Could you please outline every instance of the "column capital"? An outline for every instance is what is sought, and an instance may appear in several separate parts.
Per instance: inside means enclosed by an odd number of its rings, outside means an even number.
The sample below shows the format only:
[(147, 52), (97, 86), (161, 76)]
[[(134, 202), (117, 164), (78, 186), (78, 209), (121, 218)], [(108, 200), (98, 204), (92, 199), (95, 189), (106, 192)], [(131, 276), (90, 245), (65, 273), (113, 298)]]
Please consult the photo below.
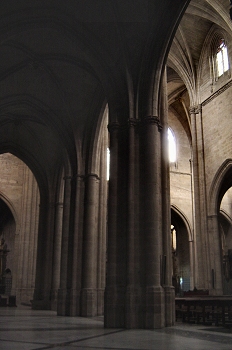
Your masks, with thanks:
[(85, 180), (86, 180), (92, 177), (93, 178), (97, 179), (95, 180), (100, 180), (100, 178), (97, 174), (93, 173), (90, 173), (85, 176)]
[(64, 176), (63, 179), (63, 180), (67, 181), (65, 180), (72, 180), (73, 177), (71, 176)]
[(108, 131), (111, 133), (115, 131), (118, 131), (120, 127), (120, 124), (117, 122), (112, 122), (108, 124)]
[(149, 125), (156, 125), (158, 128), (159, 133), (162, 129), (163, 128), (161, 124), (160, 119), (156, 116), (146, 116), (141, 119), (141, 124), (142, 126)]
[(128, 126), (130, 127), (134, 126), (135, 127), (138, 125), (139, 121), (138, 119), (133, 118), (129, 118), (128, 121)]
[(76, 174), (72, 177), (75, 178), (80, 179), (84, 179), (85, 177), (85, 175), (77, 174)]
[(198, 105), (194, 105), (189, 107), (189, 110), (190, 114), (197, 114), (201, 113), (202, 109), (202, 105), (200, 104)]

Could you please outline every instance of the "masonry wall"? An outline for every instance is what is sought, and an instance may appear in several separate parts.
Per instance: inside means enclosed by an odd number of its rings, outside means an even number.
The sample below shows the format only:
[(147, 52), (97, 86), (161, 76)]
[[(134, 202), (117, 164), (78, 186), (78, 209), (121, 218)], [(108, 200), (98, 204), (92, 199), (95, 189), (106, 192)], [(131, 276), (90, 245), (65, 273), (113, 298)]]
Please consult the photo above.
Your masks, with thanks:
[(231, 131), (232, 127), (232, 87), (228, 87), (227, 89), (218, 95), (214, 95), (216, 96), (206, 104), (203, 104), (202, 111), (202, 115), (204, 138), (204, 149), (206, 176), (206, 186), (208, 195), (214, 177), (217, 171), (226, 159), (232, 159), (232, 135)]

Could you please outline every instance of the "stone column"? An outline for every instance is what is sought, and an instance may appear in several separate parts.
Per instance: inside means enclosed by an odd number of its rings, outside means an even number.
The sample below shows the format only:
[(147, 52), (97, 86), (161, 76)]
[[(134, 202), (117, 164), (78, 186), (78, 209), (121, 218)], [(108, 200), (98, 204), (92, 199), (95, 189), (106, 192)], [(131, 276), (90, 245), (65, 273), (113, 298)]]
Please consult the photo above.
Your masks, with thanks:
[(97, 314), (97, 246), (97, 239), (98, 231), (97, 218), (99, 199), (99, 177), (95, 174), (89, 174), (86, 178), (85, 212), (84, 226), (83, 245), (83, 258), (82, 279), (81, 302), (81, 316), (96, 316)]
[[(108, 208), (108, 236), (107, 269), (107, 274), (105, 296), (105, 307), (104, 316), (105, 327), (110, 328), (121, 327), (125, 327), (124, 318), (125, 307), (124, 300), (125, 290), (123, 287), (123, 280), (120, 281), (120, 274), (118, 277), (118, 270), (119, 260), (123, 255), (118, 255), (120, 247), (118, 247), (119, 234), (118, 229), (119, 192), (119, 140), (120, 128), (118, 123), (112, 123), (108, 126), (110, 134), (110, 176), (109, 185)], [(121, 271), (121, 277), (125, 271)]]
[(70, 205), (71, 199), (72, 177), (68, 176), (63, 178), (65, 182), (64, 187), (64, 202), (63, 213), (62, 236), (61, 256), (60, 277), (60, 287), (58, 291), (58, 295), (57, 312), (58, 315), (69, 315), (69, 308), (68, 304), (69, 296), (69, 291), (67, 290), (68, 276), (69, 271), (68, 270), (68, 264), (69, 246), (70, 224)]
[(99, 203), (98, 226), (98, 251), (97, 258), (98, 262), (97, 269), (97, 315), (104, 315), (104, 297), (106, 278), (106, 254), (107, 222), (107, 210), (108, 194), (107, 171), (107, 158), (108, 136), (108, 131), (107, 128), (104, 132), (101, 148), (100, 174), (101, 179), (99, 189)]
[(51, 309), (53, 310), (57, 310), (57, 295), (60, 284), (60, 275), (61, 257), (61, 253), (62, 233), (62, 229), (63, 207), (63, 202), (58, 202), (56, 203), (55, 214), (55, 228), (54, 233), (53, 254), (53, 259), (52, 268), (53, 266), (52, 275), (52, 280), (51, 301)]
[(127, 244), (127, 286), (126, 293), (125, 324), (126, 328), (143, 328), (143, 320), (139, 311), (141, 306), (141, 290), (139, 276), (139, 259), (138, 238), (139, 234), (138, 225), (136, 225), (136, 200), (138, 200), (138, 195), (136, 199), (137, 174), (137, 151), (136, 128), (139, 120), (133, 119), (129, 119), (128, 124), (128, 135), (129, 139), (128, 152), (128, 221)]
[(205, 197), (204, 189), (200, 183), (200, 182), (204, 184), (204, 173), (202, 167), (204, 166), (201, 161), (199, 165), (199, 156), (202, 157), (202, 154), (198, 154), (202, 152), (202, 147), (200, 143), (201, 136), (198, 131), (197, 118), (197, 114), (199, 117), (200, 110), (199, 106), (194, 106), (190, 108), (191, 127), (192, 135), (192, 167), (193, 175), (194, 207), (194, 234), (195, 246), (194, 244), (195, 252), (194, 256), (195, 258), (195, 287), (198, 289), (203, 289), (208, 288), (207, 282), (207, 275), (208, 257), (206, 249), (206, 244), (208, 243), (206, 238), (207, 234), (207, 229), (203, 223), (205, 211), (204, 205), (202, 202)]
[[(34, 176), (28, 168), (24, 166), (24, 181), (22, 201), (22, 206), (21, 229), (19, 240), (20, 251), (20, 255), (18, 258), (17, 264), (19, 268), (18, 275), (14, 277), (17, 278), (20, 283), (17, 283), (17, 287), (21, 287), (17, 292), (17, 298), (19, 302), (20, 298), (22, 302), (30, 305), (33, 296), (35, 285), (36, 268), (37, 252), (38, 228), (39, 197), (39, 190)], [(18, 293), (20, 293), (20, 297), (18, 298)]]
[(222, 267), (222, 252), (221, 243), (218, 224), (218, 216), (216, 215), (212, 215), (208, 217), (208, 224), (210, 236), (210, 262), (211, 260), (210, 269), (210, 276), (209, 280), (210, 294), (213, 295), (223, 295), (223, 282), (222, 278), (223, 274)]
[(41, 206), (39, 224), (38, 248), (37, 252), (36, 271), (36, 281), (33, 301), (32, 304), (33, 309), (51, 309), (51, 302), (50, 298), (51, 292), (52, 270), (52, 247), (54, 231), (54, 203), (49, 203), (47, 198), (42, 198), (41, 202)]
[(170, 197), (170, 179), (169, 158), (168, 135), (168, 106), (167, 83), (167, 74), (165, 69), (163, 77), (163, 83), (161, 103), (161, 110), (162, 132), (161, 137), (162, 141), (161, 153), (162, 151), (162, 161), (161, 165), (162, 173), (162, 219), (163, 247), (163, 252), (161, 260), (161, 283), (164, 289), (165, 297), (165, 325), (170, 326), (174, 324), (175, 320), (175, 290), (172, 284), (172, 253), (171, 230), (171, 220)]
[(84, 176), (77, 174), (76, 177), (76, 199), (74, 221), (74, 229), (73, 248), (72, 271), (72, 287), (70, 293), (70, 316), (76, 316), (81, 314), (80, 305), (81, 283), (82, 279), (82, 243), (83, 223), (84, 201)]
[(160, 134), (161, 128), (160, 122), (158, 118), (154, 116), (148, 116), (143, 119), (142, 124), (143, 126), (142, 139), (142, 162), (143, 168), (141, 169), (143, 181), (143, 198), (142, 202), (143, 208), (143, 230), (142, 234), (144, 242), (144, 248), (143, 255), (145, 272), (145, 276), (144, 280), (145, 284), (145, 328), (159, 328), (164, 327), (165, 323), (164, 318), (164, 297), (163, 288), (161, 287), (160, 260), (162, 253), (162, 222), (161, 181), (161, 138)]

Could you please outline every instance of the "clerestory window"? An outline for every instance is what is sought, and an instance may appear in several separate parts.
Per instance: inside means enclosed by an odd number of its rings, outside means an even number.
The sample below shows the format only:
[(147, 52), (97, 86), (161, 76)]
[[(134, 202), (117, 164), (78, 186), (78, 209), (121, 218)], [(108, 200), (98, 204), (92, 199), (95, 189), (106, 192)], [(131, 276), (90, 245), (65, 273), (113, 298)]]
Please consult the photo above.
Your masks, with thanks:
[(171, 163), (175, 163), (176, 161), (176, 142), (175, 137), (173, 132), (169, 127), (168, 130), (168, 136), (169, 152), (169, 162)]
[(217, 72), (217, 76), (219, 77), (229, 70), (229, 63), (227, 46), (226, 45), (224, 39), (221, 39), (219, 45), (217, 49), (216, 58)]

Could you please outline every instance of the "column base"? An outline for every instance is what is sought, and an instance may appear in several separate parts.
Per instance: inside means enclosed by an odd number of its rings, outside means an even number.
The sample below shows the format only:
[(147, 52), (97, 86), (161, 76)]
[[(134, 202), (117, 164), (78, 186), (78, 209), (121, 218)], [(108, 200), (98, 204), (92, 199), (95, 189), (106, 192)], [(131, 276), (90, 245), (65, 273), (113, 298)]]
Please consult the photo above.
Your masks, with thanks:
[(97, 315), (100, 316), (104, 315), (104, 297), (105, 289), (97, 289)]
[(164, 286), (165, 304), (165, 325), (166, 327), (173, 326), (175, 323), (176, 316), (175, 315), (175, 288), (172, 286)]
[(50, 295), (50, 291), (42, 290), (34, 290), (34, 295), (32, 300), (31, 301), (32, 309), (37, 310), (51, 310), (51, 304)]
[(71, 289), (70, 294), (70, 312), (70, 316), (80, 316), (80, 290), (75, 289)]
[(164, 291), (162, 287), (156, 286), (158, 287), (147, 287), (146, 290), (145, 301), (146, 299), (145, 314), (145, 328), (148, 329), (154, 329), (161, 328), (165, 327), (165, 300)]
[(211, 288), (210, 290), (209, 288), (209, 295), (214, 296), (222, 296), (223, 295), (223, 291), (220, 287), (219, 289), (214, 288), (216, 289)]
[(57, 303), (57, 315), (62, 316), (69, 316), (69, 307), (70, 291), (66, 289), (60, 289), (58, 290)]
[(58, 291), (57, 289), (53, 289), (52, 291), (51, 289), (51, 310), (53, 311), (57, 311), (57, 307)]
[(13, 295), (16, 295), (18, 305), (19, 304), (25, 305), (29, 306), (32, 306), (32, 301), (34, 298), (35, 290), (32, 288), (18, 288), (14, 291), (11, 291), (12, 296)]
[(97, 316), (97, 290), (95, 289), (85, 288), (81, 290), (81, 313), (80, 311), (81, 316), (90, 317)]
[(140, 329), (144, 328), (143, 321), (143, 314), (144, 314), (142, 306), (142, 292), (141, 288), (132, 288), (128, 287), (126, 293), (125, 323), (125, 327), (128, 329)]
[(111, 288), (106, 288), (105, 293), (105, 301), (104, 320), (104, 324), (105, 328), (124, 328), (125, 326), (125, 288), (113, 288), (109, 287)]

